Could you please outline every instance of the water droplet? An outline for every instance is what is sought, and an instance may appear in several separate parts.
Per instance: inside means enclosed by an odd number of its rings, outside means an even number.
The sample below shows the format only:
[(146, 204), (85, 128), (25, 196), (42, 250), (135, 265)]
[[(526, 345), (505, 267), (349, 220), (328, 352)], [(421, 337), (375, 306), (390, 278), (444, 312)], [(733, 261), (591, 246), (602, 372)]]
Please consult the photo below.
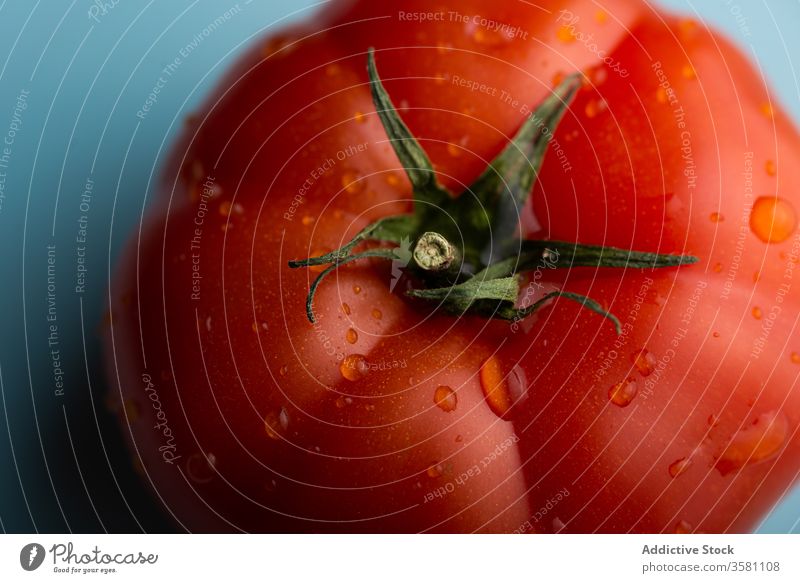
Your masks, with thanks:
[(270, 58), (274, 59), (279, 57), (283, 57), (293, 51), (298, 45), (291, 37), (282, 36), (278, 36), (269, 40), (264, 46), (262, 50), (262, 56), (265, 58)]
[(282, 407), (279, 414), (279, 424), (281, 429), (285, 431), (288, 427), (289, 423), (289, 417), (288, 412), (286, 408)]
[(762, 310), (758, 307), (753, 307), (752, 312), (753, 317), (757, 320), (758, 320), (762, 319), (763, 315)]
[(707, 419), (707, 422), (709, 426), (714, 427), (719, 423), (719, 421), (718, 417), (714, 414), (710, 414)]
[(792, 352), (790, 358), (790, 359), (793, 364), (800, 364), (800, 354), (796, 352)]
[(442, 54), (444, 54), (448, 52), (452, 49), (452, 44), (444, 42), (438, 41), (436, 47), (437, 45), (437, 51)]
[(347, 303), (343, 303), (341, 307), (342, 307), (342, 310), (346, 316), (351, 314), (351, 310), (348, 304)]
[(685, 19), (678, 22), (679, 30), (682, 36), (687, 39), (693, 37), (697, 32), (698, 28), (698, 24), (695, 20), (689, 19)]
[(685, 472), (691, 465), (693, 461), (689, 458), (680, 458), (672, 463), (669, 467), (669, 473), (672, 478), (676, 478)]
[(636, 382), (630, 379), (626, 379), (616, 384), (611, 387), (608, 392), (608, 396), (612, 403), (620, 407), (625, 407), (630, 404), (638, 392), (638, 388)]
[(597, 23), (603, 24), (607, 21), (608, 15), (604, 10), (597, 10), (595, 13), (595, 19)]
[(458, 146), (454, 144), (450, 143), (447, 146), (447, 151), (450, 156), (455, 157), (460, 157), (462, 152), (462, 149)]
[(716, 273), (720, 273), (723, 271), (723, 267), (722, 263), (716, 262), (712, 268), (712, 271)]
[(718, 331), (714, 331), (712, 334), (712, 335), (714, 338), (718, 338), (720, 337), (720, 333)]
[(694, 529), (692, 525), (684, 520), (680, 520), (677, 524), (675, 528), (675, 534), (688, 534), (692, 533)]
[(767, 160), (765, 164), (765, 169), (766, 173), (770, 176), (775, 176), (777, 172), (777, 168), (775, 162), (771, 160)]
[(657, 360), (654, 355), (644, 348), (632, 355), (632, 360), (640, 374), (643, 376), (648, 376), (653, 372), (657, 362)]
[(668, 95), (666, 89), (662, 88), (664, 87), (659, 87), (656, 92), (656, 98), (658, 102), (663, 104), (668, 102)]
[(282, 366), (281, 366), (279, 370), (279, 374), (282, 376), (286, 376), (287, 373), (288, 375), (288, 366), (284, 365)]
[(597, 100), (591, 100), (586, 104), (585, 109), (585, 113), (588, 118), (593, 118), (603, 112), (608, 107), (605, 101), (601, 99)]
[(365, 181), (361, 180), (361, 176), (353, 172), (347, 171), (342, 176), (341, 183), (347, 193), (353, 195), (361, 193), (364, 189), (365, 185)]
[(382, 311), (376, 308), (372, 310), (371, 314), (373, 318), (377, 320), (381, 320), (382, 318)]
[(694, 68), (691, 64), (687, 64), (682, 67), (682, 76), (688, 80), (692, 80), (696, 78), (696, 73)]
[(206, 330), (209, 332), (211, 331), (212, 325), (212, 320), (211, 316), (208, 316), (205, 321)]
[(280, 430), (288, 426), (288, 414), (283, 407), (278, 411), (271, 411), (264, 417), (264, 427), (267, 434), (273, 440), (281, 440)]
[(490, 408), (498, 417), (505, 418), (509, 413), (514, 404), (524, 399), (527, 395), (527, 380), (521, 367), (517, 364), (507, 376), (499, 359), (495, 356), (491, 356), (482, 365), (480, 371), (480, 381), (485, 399)]
[(222, 201), (219, 206), (219, 214), (226, 217), (230, 215), (231, 209), (232, 204), (228, 201)]
[(331, 63), (325, 67), (325, 73), (329, 76), (336, 76), (340, 74), (341, 70), (340, 66), (336, 63)]
[(560, 518), (556, 517), (552, 521), (552, 526), (553, 534), (558, 534), (566, 528), (566, 525)]
[(358, 334), (355, 329), (351, 328), (349, 328), (346, 333), (345, 337), (347, 342), (351, 344), (355, 344), (358, 340)]
[(315, 219), (314, 217), (309, 215), (305, 215), (302, 219), (301, 221), (304, 226), (308, 226), (314, 223)]
[(210, 453), (205, 455), (199, 451), (188, 456), (186, 463), (186, 472), (190, 479), (196, 483), (202, 484), (210, 482), (216, 475), (215, 469), (216, 459), (214, 455)]
[(437, 478), (441, 476), (443, 472), (443, 468), (441, 464), (435, 462), (427, 469), (426, 473), (429, 478)]
[(457, 435), (455, 439), (456, 443), (461, 443), (463, 440), (463, 436), (459, 434), (460, 435)]
[(362, 124), (366, 122), (366, 117), (364, 113), (360, 111), (356, 111), (354, 115), (354, 120), (358, 123)]
[(457, 408), (457, 393), (447, 386), (441, 386), (437, 387), (434, 393), (434, 402), (442, 411), (451, 412)]
[(350, 381), (356, 381), (362, 378), (366, 373), (368, 368), (366, 359), (363, 355), (357, 354), (351, 354), (344, 358), (340, 366), (340, 372), (344, 378)]
[(724, 217), (721, 213), (717, 212), (712, 212), (710, 215), (710, 220), (715, 223), (718, 223), (724, 221)]
[(354, 284), (352, 289), (353, 289), (354, 294), (358, 295), (359, 294), (361, 293), (362, 289), (358, 284)]
[(763, 116), (769, 119), (772, 119), (774, 115), (774, 111), (772, 105), (768, 102), (764, 102), (759, 106), (759, 110)]
[[(588, 76), (591, 80), (592, 83), (596, 86), (603, 84), (607, 80), (608, 74), (606, 68), (602, 66), (598, 66), (593, 68)], [(604, 106), (608, 106), (607, 105), (604, 100)]]
[(555, 73), (552, 79), (552, 85), (553, 87), (557, 87), (563, 82), (566, 77), (565, 73), (564, 73), (560, 71)]
[(755, 235), (761, 240), (767, 243), (781, 243), (790, 237), (796, 228), (797, 220), (795, 211), (790, 202), (775, 196), (761, 196), (754, 202), (750, 217), (750, 226)]
[(784, 414), (778, 411), (772, 411), (758, 416), (753, 423), (735, 433), (717, 460), (715, 466), (722, 475), (741, 469), (745, 466), (767, 460), (776, 455), (782, 448), (787, 440), (789, 432), (788, 420)]
[(340, 409), (344, 408), (352, 404), (352, 398), (346, 396), (340, 395), (335, 402), (336, 407)]
[(399, 186), (401, 184), (401, 180), (399, 176), (393, 172), (387, 174), (385, 179), (388, 185), (395, 187)]
[(558, 28), (556, 34), (557, 38), (560, 42), (565, 43), (570, 43), (575, 41), (575, 36), (571, 27), (567, 25), (563, 25)]

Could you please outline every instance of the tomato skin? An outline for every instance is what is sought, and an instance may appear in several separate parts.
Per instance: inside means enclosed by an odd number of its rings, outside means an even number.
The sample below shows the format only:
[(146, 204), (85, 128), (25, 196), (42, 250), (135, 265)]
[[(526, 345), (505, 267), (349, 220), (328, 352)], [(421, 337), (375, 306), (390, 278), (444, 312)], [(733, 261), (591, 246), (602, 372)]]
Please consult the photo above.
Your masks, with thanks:
[[(338, 2), (311, 25), (268, 39), (244, 56), (177, 147), (148, 223), (128, 253), (112, 289), (109, 368), (125, 402), (137, 404), (138, 418), (124, 420), (134, 451), (155, 491), (180, 526), (193, 531), (336, 532), (628, 532), (673, 532), (679, 527), (713, 532), (750, 530), (794, 481), (798, 470), (796, 365), (791, 361), (799, 302), (786, 295), (759, 359), (750, 356), (764, 324), (751, 311), (775, 307), (794, 239), (768, 246), (747, 232), (744, 253), (736, 252), (747, 201), (741, 175), (750, 159), (754, 197), (777, 192), (777, 178), (764, 171), (766, 161), (790, 161), (800, 150), (796, 131), (776, 105), (764, 116), (768, 95), (742, 57), (724, 41), (674, 18), (664, 19), (638, 2), (612, 2), (603, 21), (592, 2), (544, 2), (551, 15), (519, 1), (459, 2), (457, 11), (519, 25), (529, 36), (508, 41), (476, 36), (469, 22), (403, 22), (375, 17), (431, 10), (429, 3), (415, 0), (394, 3)], [(560, 10), (567, 10), (631, 74), (627, 78), (607, 71), (602, 83), (583, 89), (555, 135), (575, 170), (566, 173), (557, 156), (548, 155), (523, 220), (527, 235), (699, 256), (702, 263), (689, 268), (642, 273), (606, 269), (545, 272), (535, 293), (561, 286), (603, 301), (626, 325), (621, 338), (599, 317), (562, 300), (516, 326), (470, 317), (456, 319), (408, 301), (400, 293), (409, 282), (386, 263), (364, 262), (342, 268), (323, 285), (315, 298), (316, 326), (306, 320), (305, 297), (314, 272), (288, 269), (286, 261), (339, 247), (375, 218), (410, 210), (410, 189), (374, 111), (366, 82), (365, 50), (374, 45), (385, 86), (452, 191), (462, 191), (514, 134), (525, 116), (520, 105), (458, 85), (456, 78), (478, 81), (532, 107), (549, 93), (557, 76), (579, 69), (596, 76), (598, 58), (581, 43), (559, 41)], [(493, 356), (510, 375), (516, 365), (531, 386), (505, 421), (486, 405), (478, 371)], [(660, 102), (653, 62), (659, 60), (685, 111), (685, 127), (678, 128), (674, 104)], [(645, 348), (658, 365), (674, 351), (650, 390), (632, 358)], [(609, 402), (609, 388), (632, 377), (639, 389), (626, 408)], [(735, 437), (765, 415), (774, 421), (762, 446)], [(781, 166), (780, 196), (798, 204), (798, 177)], [(690, 188), (682, 148), (688, 130), (697, 182)], [(433, 397), (442, 385), (455, 391), (455, 410), (442, 410)], [(765, 457), (757, 463), (735, 464), (734, 446)], [(365, 355), (366, 369), (341, 369), (345, 356)], [(448, 142), (464, 146), (454, 156)]]

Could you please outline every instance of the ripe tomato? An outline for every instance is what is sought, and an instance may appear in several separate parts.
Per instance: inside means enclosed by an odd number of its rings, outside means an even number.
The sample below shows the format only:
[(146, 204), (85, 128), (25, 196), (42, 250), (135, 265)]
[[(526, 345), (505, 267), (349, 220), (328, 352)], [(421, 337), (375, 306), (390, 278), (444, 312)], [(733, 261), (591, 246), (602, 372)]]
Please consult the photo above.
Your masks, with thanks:
[[(791, 486), (800, 470), (798, 296), (792, 279), (800, 251), (796, 222), (800, 178), (788, 163), (800, 153), (798, 134), (739, 51), (700, 24), (666, 15), (639, 1), (572, 2), (371, 2), (339, 1), (313, 22), (268, 39), (243, 56), (175, 149), (162, 183), (163, 193), (122, 263), (111, 293), (110, 372), (123, 401), (123, 422), (142, 471), (177, 524), (194, 531), (419, 532), (620, 532), (749, 531)], [(286, 262), (338, 249), (374, 220), (411, 211), (411, 188), (374, 107), (365, 65), (368, 47), (375, 47), (382, 80), (401, 116), (433, 162), (440, 183), (454, 193), (464, 192), (562, 78), (581, 71), (586, 79), (557, 129), (519, 225), (522, 237), (698, 256), (698, 264), (663, 270), (593, 267), (554, 270), (546, 263), (525, 273), (523, 304), (558, 289), (587, 295), (617, 316), (622, 330), (564, 297), (513, 323), (469, 314), (457, 318), (402, 293), (420, 283), (392, 262), (368, 259), (340, 266), (315, 292), (313, 325), (306, 317), (306, 295), (321, 266), (291, 270)]]

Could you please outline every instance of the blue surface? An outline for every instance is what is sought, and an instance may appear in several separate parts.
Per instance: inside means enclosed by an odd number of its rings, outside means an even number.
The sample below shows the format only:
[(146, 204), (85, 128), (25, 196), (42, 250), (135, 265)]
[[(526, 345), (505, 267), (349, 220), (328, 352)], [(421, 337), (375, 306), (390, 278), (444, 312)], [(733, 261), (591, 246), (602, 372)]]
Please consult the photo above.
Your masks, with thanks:
[[(18, 126), (7, 165), (0, 218), (0, 281), (4, 282), (0, 341), (0, 528), (10, 532), (41, 531), (168, 530), (145, 493), (131, 485), (136, 480), (124, 461), (119, 438), (97, 395), (104, 384), (96, 330), (102, 311), (108, 267), (139, 216), (159, 161), (181, 124), (238, 51), (256, 35), (313, 12), (311, 0), (232, 1), (228, 0), (107, 0), (105, 14), (93, 0), (0, 0), (0, 136), (14, 122)], [(800, 120), (800, 95), (792, 56), (800, 55), (800, 2), (671, 1), (662, 3), (704, 19), (724, 30), (758, 61), (786, 107)], [(54, 395), (52, 358), (48, 350), (47, 245), (55, 245), (55, 304), (65, 395)], [(235, 5), (239, 10), (192, 49), (170, 77), (144, 121), (136, 117), (165, 65), (173, 60), (204, 27)], [(800, 532), (800, 491), (796, 491), (762, 524), (762, 532)], [(78, 218), (87, 213), (86, 292), (75, 294)], [(88, 178), (93, 184), (89, 210), (79, 208)], [(21, 94), (26, 108), (13, 118)]]

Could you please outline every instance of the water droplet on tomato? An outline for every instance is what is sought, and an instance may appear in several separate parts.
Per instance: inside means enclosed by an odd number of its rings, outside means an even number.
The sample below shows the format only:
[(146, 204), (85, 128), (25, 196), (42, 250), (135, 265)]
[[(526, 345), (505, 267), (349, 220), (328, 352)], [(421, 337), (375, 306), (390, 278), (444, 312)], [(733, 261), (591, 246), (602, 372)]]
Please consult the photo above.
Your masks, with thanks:
[(689, 19), (685, 19), (680, 21), (678, 25), (681, 35), (685, 38), (690, 38), (696, 34), (698, 29), (698, 24), (695, 20)]
[(352, 404), (352, 398), (345, 396), (341, 395), (336, 399), (335, 404), (337, 408), (341, 409), (346, 407)]
[(346, 333), (345, 337), (347, 342), (351, 344), (355, 344), (358, 340), (358, 335), (355, 329), (351, 328), (349, 328)]
[(340, 366), (340, 372), (345, 379), (352, 381), (356, 381), (362, 378), (366, 373), (368, 368), (366, 359), (363, 355), (357, 354), (351, 354), (344, 358)]
[(271, 411), (264, 417), (264, 425), (265, 431), (270, 438), (274, 440), (281, 440), (280, 431), (283, 425), (282, 418), (283, 408), (279, 411)]
[(491, 356), (482, 365), (480, 371), (480, 381), (485, 399), (490, 408), (498, 417), (505, 418), (510, 412), (514, 404), (524, 399), (527, 395), (527, 381), (523, 369), (516, 364), (507, 376), (499, 358)]
[(395, 187), (400, 185), (401, 183), (400, 177), (394, 172), (391, 172), (386, 175), (386, 181), (390, 186)]
[(286, 375), (288, 372), (288, 366), (284, 365), (282, 366), (281, 366), (279, 370), (279, 374), (282, 376), (286, 376)]
[(444, 42), (439, 41), (436, 45), (437, 47), (437, 51), (442, 54), (448, 53), (452, 48), (452, 44)]
[(214, 455), (210, 453), (205, 455), (199, 451), (188, 456), (186, 463), (186, 471), (189, 478), (196, 483), (202, 484), (210, 482), (216, 475), (215, 469), (216, 459)]
[(724, 217), (721, 213), (717, 212), (712, 212), (710, 215), (710, 220), (713, 222), (718, 223), (724, 221)]
[(718, 338), (720, 337), (720, 333), (718, 331), (714, 331), (712, 334), (712, 335), (714, 338)]
[(781, 243), (790, 237), (796, 228), (797, 220), (795, 211), (790, 202), (775, 196), (761, 196), (754, 202), (750, 217), (750, 227), (754, 234), (761, 240), (767, 243)]
[(716, 262), (712, 268), (713, 273), (720, 273), (723, 271), (723, 267), (722, 263)]
[(378, 309), (376, 308), (372, 310), (371, 314), (373, 318), (377, 320), (381, 320), (382, 318), (382, 312)]
[(557, 29), (556, 36), (559, 41), (563, 43), (570, 43), (575, 41), (575, 36), (571, 27), (567, 25), (562, 25)]
[(800, 353), (794, 352), (792, 352), (790, 358), (792, 363), (796, 364), (800, 364)]
[(455, 410), (457, 406), (457, 393), (447, 386), (438, 386), (434, 393), (434, 402), (442, 411), (451, 412)]
[(710, 414), (707, 419), (707, 422), (709, 426), (713, 427), (717, 425), (719, 421), (717, 416), (713, 414)]
[(228, 201), (222, 201), (219, 206), (219, 214), (226, 217), (230, 215), (231, 209), (232, 204)]
[(354, 284), (356, 285), (353, 285), (353, 293), (357, 295), (361, 293), (362, 289), (358, 284)]
[(691, 64), (687, 64), (682, 67), (682, 76), (688, 80), (692, 80), (696, 78), (696, 73), (694, 68)]
[(644, 348), (639, 351), (634, 353), (632, 356), (632, 360), (637, 369), (642, 376), (649, 376), (654, 371), (657, 361), (654, 355)]
[(608, 392), (608, 396), (612, 403), (620, 407), (627, 407), (632, 401), (638, 392), (638, 388), (636, 382), (630, 379), (626, 379), (612, 386)]
[(462, 152), (461, 148), (454, 144), (450, 143), (447, 146), (447, 150), (448, 154), (452, 157), (460, 157), (460, 156)]
[(342, 306), (342, 310), (346, 315), (350, 315), (351, 314), (351, 310), (348, 304), (347, 303), (343, 303)]
[(315, 219), (314, 217), (309, 215), (305, 215), (302, 219), (301, 221), (304, 226), (308, 226), (314, 223)]
[(765, 169), (766, 173), (770, 176), (775, 176), (777, 172), (777, 168), (775, 162), (771, 160), (767, 160), (765, 164)]
[(361, 176), (353, 172), (348, 171), (343, 174), (341, 180), (342, 185), (347, 193), (353, 195), (361, 193), (364, 189), (365, 185), (365, 181), (361, 180)]
[(463, 440), (463, 436), (459, 434), (459, 435), (456, 436), (455, 440), (457, 443), (461, 443)]
[(668, 99), (668, 95), (667, 91), (663, 87), (659, 87), (656, 92), (656, 98), (658, 102), (663, 104), (667, 103)]
[(772, 105), (768, 102), (764, 102), (759, 106), (759, 110), (763, 116), (769, 119), (773, 119), (774, 111)]
[(763, 319), (762, 318), (763, 314), (761, 309), (758, 307), (753, 307), (752, 312), (753, 317), (757, 320)]
[(608, 15), (604, 10), (597, 10), (595, 13), (595, 19), (597, 23), (603, 24), (607, 21)]
[(288, 427), (289, 423), (289, 416), (288, 411), (283, 406), (280, 411), (278, 419), (280, 428), (285, 431)]
[(437, 478), (441, 476), (443, 472), (443, 468), (440, 464), (435, 462), (427, 469), (426, 473), (429, 478)]
[(690, 534), (694, 530), (691, 524), (684, 520), (680, 520), (677, 524), (675, 528), (675, 534)]
[(692, 462), (690, 458), (680, 458), (672, 463), (669, 467), (669, 473), (672, 478), (676, 478), (685, 472), (691, 466)]
[(586, 104), (585, 109), (585, 113), (588, 118), (593, 118), (600, 114), (608, 107), (605, 101), (601, 99), (597, 100), (591, 100)]
[(354, 115), (354, 120), (358, 123), (362, 124), (366, 122), (366, 117), (364, 113), (360, 111), (356, 111)]
[[(603, 66), (598, 66), (593, 68), (588, 76), (592, 83), (596, 86), (603, 84), (607, 80), (608, 76), (607, 69)], [(604, 106), (607, 106), (607, 102), (606, 104), (603, 100)]]
[(736, 432), (717, 459), (715, 467), (723, 476), (746, 466), (773, 458), (783, 447), (789, 434), (789, 424), (785, 415), (779, 411), (771, 411), (759, 415), (753, 423)]

